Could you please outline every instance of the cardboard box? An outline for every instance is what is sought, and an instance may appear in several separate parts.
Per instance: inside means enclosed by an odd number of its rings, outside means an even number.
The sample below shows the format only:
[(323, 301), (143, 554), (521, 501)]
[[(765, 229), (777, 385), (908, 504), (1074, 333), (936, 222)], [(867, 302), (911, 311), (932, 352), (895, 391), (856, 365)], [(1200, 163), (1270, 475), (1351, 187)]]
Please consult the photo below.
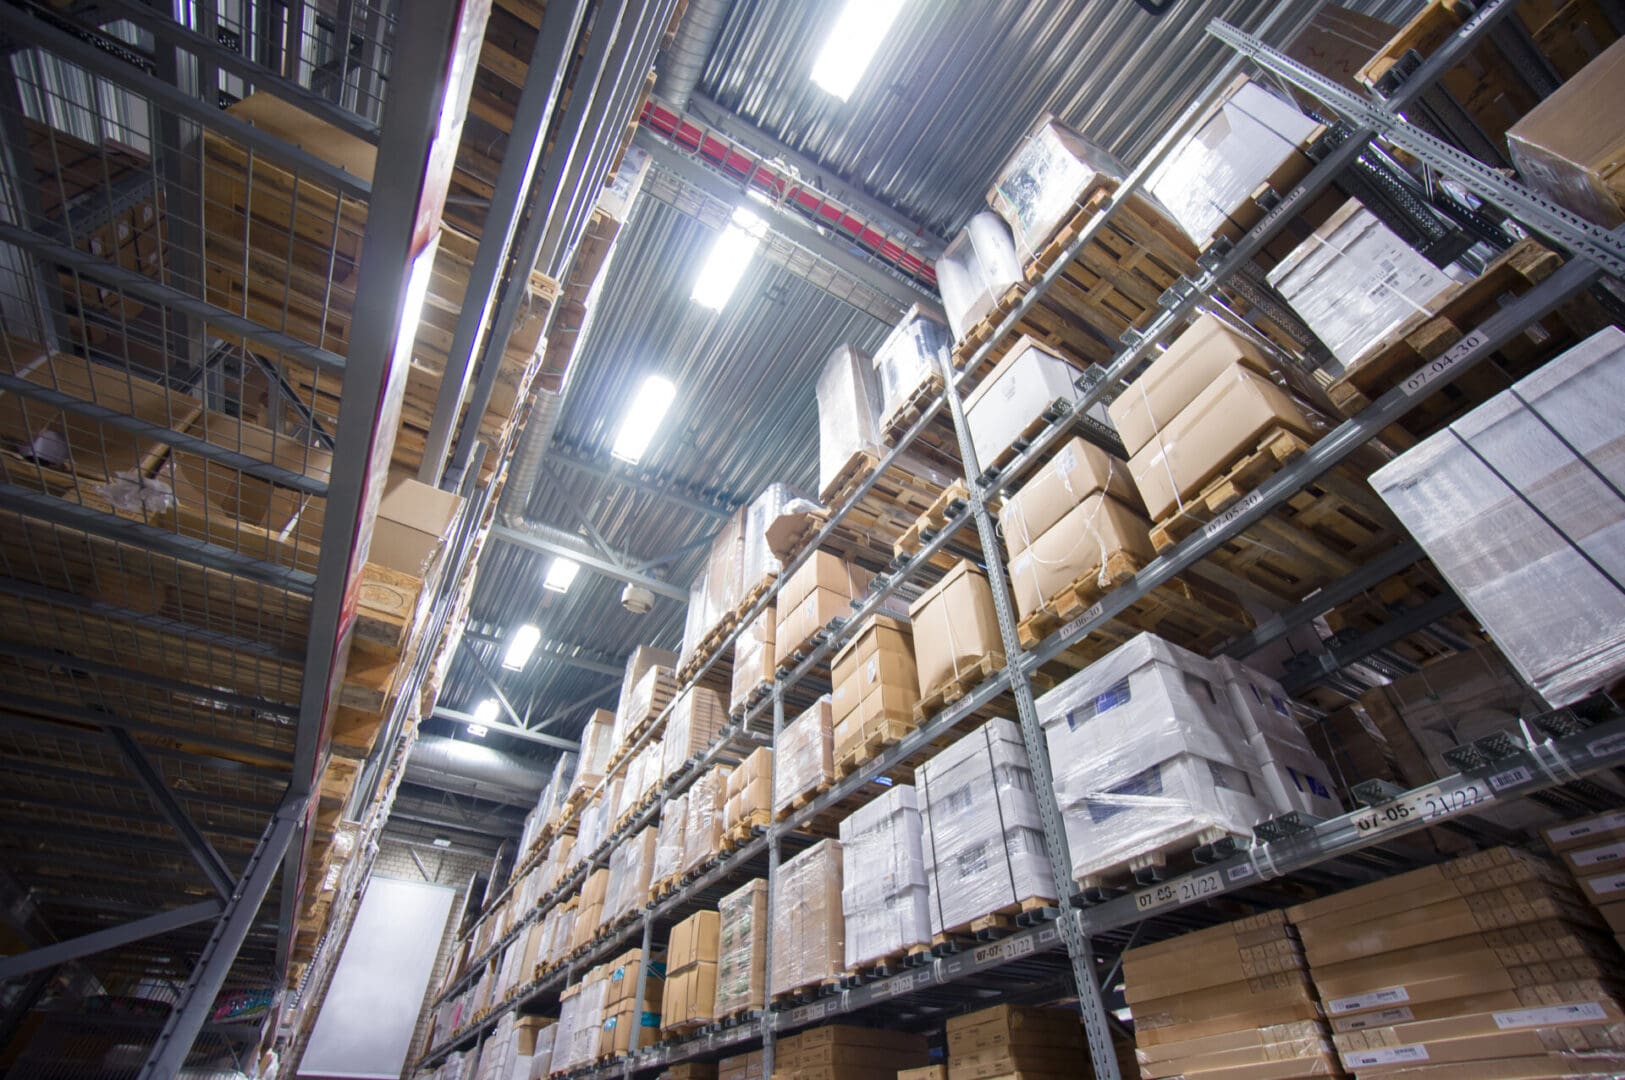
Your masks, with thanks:
[(718, 1080), (764, 1080), (762, 1055), (761, 1051), (752, 1051), (746, 1054), (723, 1058), (718, 1063)]
[(1562, 205), (1608, 230), (1625, 223), (1625, 122), (1617, 105), (1625, 96), (1625, 38), (1615, 42), (1527, 114), (1506, 133), (1513, 162), (1524, 181)]
[(1007, 564), (1018, 614), (1021, 620), (1050, 607), (1059, 593), (1075, 583), (1098, 573), (1106, 560), (1121, 553), (1140, 567), (1156, 557), (1149, 539), (1150, 523), (1108, 494), (1096, 494), (1087, 498)]
[[(606, 1007), (635, 1002), (637, 993), (637, 985), (644, 967), (641, 949), (633, 948), (611, 962), (606, 980), (605, 1001)], [(663, 962), (655, 961), (648, 965), (648, 974), (645, 980), (644, 1009), (658, 1012), (662, 997), (666, 966)]]
[(782, 729), (773, 763), (775, 773), (774, 792), (774, 814), (784, 817), (795, 799), (832, 782), (834, 777), (833, 732), (830, 698), (826, 695)]
[(1023, 336), (985, 379), (965, 399), (965, 415), (978, 465), (984, 471), (991, 467), (1056, 400), (1075, 401), (1080, 395), (1074, 384), (1081, 372), (1060, 355), (1030, 337)]
[(949, 1019), (947, 1030), (949, 1080), (983, 1080), (1012, 1073), (1069, 1075), (1087, 1053), (1079, 1020), (1074, 1010), (1025, 1008), (1005, 1005)]
[(771, 995), (783, 993), (839, 975), (844, 967), (844, 920), (841, 907), (842, 875), (841, 844), (835, 840), (823, 840), (782, 865), (771, 912), (773, 941), (790, 944), (772, 951), (769, 985)]
[(776, 602), (782, 608), (794, 608), (816, 589), (822, 589), (849, 600), (863, 596), (867, 592), (871, 574), (862, 568), (844, 561), (834, 554), (823, 550), (815, 550), (805, 563), (796, 569), (780, 590)]
[(686, 1062), (669, 1066), (661, 1075), (666, 1080), (718, 1080), (720, 1073), (720, 1063)]
[(717, 1008), (718, 1016), (728, 1016), (738, 1012), (764, 1009), (766, 1000), (766, 929), (768, 922), (766, 880), (754, 879), (720, 900), (718, 907), (720, 921)]
[(1160, 431), (1164, 429), (1217, 378), (1237, 364), (1268, 378), (1272, 365), (1256, 343), (1231, 329), (1211, 314), (1201, 314), (1109, 405), (1109, 413), (1130, 456), (1136, 453)]
[(718, 959), (720, 920), (718, 911), (701, 910), (674, 926), (668, 939), (666, 966), (669, 973), (675, 974), (696, 963), (703, 962), (715, 963)]
[(787, 659), (811, 643), (814, 636), (836, 618), (844, 618), (852, 614), (853, 600), (842, 593), (817, 587), (791, 607), (781, 602), (777, 608), (779, 622), (775, 630), (775, 648), (779, 657)]
[[(312, 542), (320, 537), (325, 505), (302, 493), (242, 474), (234, 467), (176, 450), (174, 480), (177, 498), (201, 507), (205, 501), (246, 523), (279, 534), (298, 524), (295, 535)], [(381, 499), (368, 561), (421, 578), (426, 577), (462, 501), (461, 497), (420, 483), (402, 471), (391, 471)], [(200, 414), (188, 433), (213, 445), (323, 482), (330, 478), (332, 453), (235, 417), (210, 411)], [(101, 443), (85, 446), (83, 429), (95, 421), (77, 417), (67, 425), (68, 439), (79, 456), (92, 449), (99, 453)], [(111, 464), (117, 464), (133, 437), (109, 430), (106, 445)], [(94, 391), (103, 398), (111, 396), (105, 382), (113, 369), (94, 365)], [(158, 419), (156, 423), (181, 425), (191, 398), (177, 396), (171, 407), (183, 410), (178, 418)], [(122, 400), (139, 399), (140, 386), (116, 396)], [(127, 378), (121, 371), (112, 377), (122, 384)]]
[(392, 470), (379, 503), (368, 561), (420, 578), (426, 578), (437, 559), (462, 503), (461, 497), (421, 483), (400, 471)]
[(931, 1065), (910, 1069), (897, 1070), (897, 1080), (948, 1080), (948, 1071), (946, 1065)]
[(1284, 428), (1312, 442), (1314, 433), (1309, 420), (1288, 393), (1239, 362), (1226, 368), (1131, 458), (1128, 466), (1151, 519), (1159, 522), (1174, 513), (1181, 500), (1198, 495), (1206, 484), (1255, 447), (1261, 436), (1272, 429)]
[(1004, 655), (989, 582), (981, 570), (968, 561), (960, 561), (939, 581), (912, 603), (908, 611), (912, 622), (914, 656), (921, 695), (930, 695), (950, 682), (967, 676), (972, 666), (985, 657)]
[(773, 756), (771, 748), (758, 746), (727, 778), (726, 800), (723, 821), (724, 829), (728, 831), (751, 820), (751, 815), (758, 812), (765, 814), (771, 811)]
[(526, 1057), (533, 1056), (537, 1048), (538, 1032), (554, 1024), (554, 1018), (535, 1016), (525, 1016), (518, 1019), (515, 1024), (515, 1030), (519, 1055)]
[(1364, 95), (1367, 89), (1355, 77), (1377, 51), (1385, 46), (1398, 28), (1391, 23), (1332, 4), (1325, 4), (1310, 21), (1287, 45), (1285, 50), (1289, 56), (1349, 90)]
[(1553, 852), (1566, 852), (1572, 849), (1599, 845), (1607, 841), (1625, 838), (1625, 810), (1615, 810), (1548, 828), (1542, 834)]
[(776, 668), (775, 647), (777, 624), (776, 607), (770, 604), (747, 625), (735, 642), (729, 711), (733, 713), (743, 709), (754, 692), (760, 687), (771, 685)]
[(919, 701), (918, 683), (908, 624), (884, 615), (875, 614), (835, 656), (832, 667), (831, 713), (836, 723), (834, 753), (837, 761), (849, 755), (854, 744), (863, 742), (863, 733), (879, 731), (884, 721), (911, 727), (913, 706)]
[(1126, 171), (1115, 157), (1047, 114), (1018, 142), (987, 194), (987, 203), (1009, 224), (1024, 264), (1032, 259), (1059, 227), (1073, 215), (1077, 203), (1093, 191), (1113, 188)]
[(668, 973), (662, 1006), (660, 1026), (664, 1029), (709, 1022), (716, 1018), (717, 965), (715, 961), (700, 961), (692, 963), (681, 972)]
[(1144, 510), (1125, 463), (1078, 437), (1072, 437), (1016, 491), (1008, 495), (999, 515), (1000, 530), (1011, 558), (1022, 553), (1034, 539), (1048, 531), (1088, 496), (1104, 490), (1130, 509)]

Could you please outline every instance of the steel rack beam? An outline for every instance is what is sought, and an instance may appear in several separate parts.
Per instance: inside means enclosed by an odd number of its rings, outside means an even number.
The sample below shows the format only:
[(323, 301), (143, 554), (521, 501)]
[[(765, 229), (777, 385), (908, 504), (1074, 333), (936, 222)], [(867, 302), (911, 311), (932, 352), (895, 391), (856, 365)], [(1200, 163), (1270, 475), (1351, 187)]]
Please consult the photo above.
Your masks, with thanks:
[(1237, 659), (1244, 659), (1298, 627), (1304, 625), (1413, 565), (1425, 556), (1413, 540), (1407, 540), (1380, 555), (1341, 580), (1321, 589), (1298, 605), (1261, 623), (1252, 631), (1227, 644), (1220, 652)]
[[(526, 68), (525, 82), (520, 95), (486, 218), (485, 233), (476, 251), (427, 434), (418, 480), (437, 487), (477, 354), (486, 362), (499, 361), (511, 333), (491, 320), (493, 300), (504, 275), (509, 275), (527, 289), (534, 262), (524, 263), (512, 248), (521, 221), (537, 212), (536, 168), (547, 142), (547, 130), (561, 93), (566, 67), (573, 54), (586, 9), (584, 0), (548, 4)], [(482, 336), (501, 337), (503, 346), (497, 352), (477, 353)]]
[[(41, 48), (170, 112), (220, 133), (297, 176), (364, 202), (371, 197), (371, 185), (361, 178), (224, 111), (213, 102), (205, 102), (56, 25), (58, 16), (37, 17), (10, 5), (0, 7), (0, 28), (21, 42)], [(85, 35), (99, 36), (95, 31), (79, 28)]]
[(0, 983), (136, 941), (165, 933), (217, 917), (225, 907), (221, 901), (211, 900), (197, 903), (103, 930), (33, 949), (21, 954), (0, 958)]
[[(1508, 211), (1520, 222), (1594, 264), (1613, 277), (1625, 276), (1625, 235), (1609, 231), (1540, 196), (1491, 167), (1403, 120), (1396, 112), (1400, 105), (1397, 94), (1385, 107), (1368, 102), (1254, 37), (1216, 19), (1208, 28), (1208, 32), (1279, 77), (1322, 100), (1352, 121), (1377, 130), (1385, 140), (1456, 180), (1475, 195)], [(1469, 19), (1453, 42), (1471, 41), (1470, 33), (1482, 30), (1483, 23)], [(1427, 66), (1401, 88), (1400, 94), (1425, 81)], [(1479, 19), (1510, 6), (1509, 0), (1503, 0), (1500, 7), (1486, 9)]]
[[(65, 267), (79, 275), (102, 283), (118, 291), (192, 318), (204, 321), (223, 331), (251, 340), (271, 351), (302, 360), (327, 373), (344, 376), (347, 364), (343, 357), (280, 331), (267, 327), (133, 270), (16, 225), (0, 222), (0, 240), (14, 244), (43, 261)], [(11, 9), (0, 4), (0, 15)]]
[(178, 695), (247, 712), (292, 718), (297, 716), (297, 708), (287, 704), (196, 685), (117, 665), (75, 656), (54, 648), (33, 646), (9, 640), (0, 640), (0, 656), (7, 656), (53, 667), (119, 680), (163, 690)]
[(105, 728), (107, 734), (181, 839), (186, 848), (223, 900), (230, 900), (236, 887), (230, 872), (212, 845), (195, 824), (136, 741), (127, 731), (116, 726)]
[(50, 717), (73, 724), (91, 725), (98, 730), (111, 722), (132, 731), (215, 749), (225, 753), (235, 753), (255, 761), (285, 762), (290, 759), (287, 753), (276, 748), (215, 735), (180, 726), (171, 726), (146, 720), (130, 715), (128, 710), (122, 713), (115, 713), (91, 706), (87, 703), (76, 703), (9, 693), (0, 708), (0, 727), (4, 727), (8, 717), (21, 715), (24, 722), (33, 723), (26, 714)]
[(1333, 646), (1326, 652), (1301, 658), (1307, 662), (1302, 666), (1292, 665), (1282, 686), (1289, 695), (1299, 695), (1326, 677), (1336, 673), (1410, 634), (1418, 631), (1461, 609), (1465, 605), (1455, 593), (1448, 590), (1423, 604), (1405, 611), (1370, 632), (1343, 644)]
[[(379, 137), (379, 126), (370, 120), (333, 103), (326, 97), (306, 88), (275, 70), (222, 45), (214, 40), (135, 0), (103, 0), (101, 5), (109, 13), (132, 22), (154, 35), (157, 40), (191, 54), (199, 61), (236, 76), (254, 89), (263, 90), (313, 116), (369, 143), (376, 144)], [(213, 105), (213, 81), (202, 78), (200, 85), (206, 103)]]
[[(391, 63), (415, 77), (396, 81), (385, 107), (376, 174), (392, 178), (370, 203), (359, 272), (347, 369), (341, 393), (322, 548), (319, 554), (290, 791), (300, 797), (311, 792), (327, 739), (329, 706), (341, 680), (356, 611), (355, 596), (371, 545), (373, 524), (404, 395), (413, 329), (417, 324), (439, 242), (442, 212), (490, 7), (487, 0), (420, 0), (398, 30)], [(304, 849), (302, 826), (299, 840), (286, 848), (280, 954), (291, 936)]]
[(313, 595), (317, 578), (309, 573), (251, 557), (225, 547), (101, 511), (50, 495), (9, 484), (0, 484), (0, 506), (35, 520), (80, 531), (118, 543), (139, 547), (175, 560), (243, 578), (305, 596)]
[[(135, 792), (147, 790), (140, 781), (122, 776), (95, 772), (85, 768), (63, 767), (9, 757), (0, 760), (0, 771), (73, 783)], [(269, 802), (207, 793), (179, 791), (175, 797), (209, 807), (223, 807), (248, 811), (261, 815), (273, 808)], [(62, 728), (67, 739), (100, 749), (103, 741), (100, 733), (74, 728)], [(40, 731), (39, 734), (52, 735), (51, 731)], [(188, 756), (180, 759), (189, 761), (196, 760)], [(11, 731), (10, 725), (0, 725)], [(148, 750), (148, 757), (155, 756)]]
[(1426, 394), (1454, 380), (1561, 303), (1588, 287), (1599, 275), (1599, 268), (1581, 258), (1567, 263), (1546, 280), (1495, 313), (1446, 352), (1356, 416), (1335, 428), (1295, 461), (1285, 466), (1198, 532), (1170, 548), (1026, 655), (1024, 662), (1031, 670), (1052, 660), (1131, 605), (1254, 524), (1312, 480), (1336, 465), (1371, 437), (1418, 406)]

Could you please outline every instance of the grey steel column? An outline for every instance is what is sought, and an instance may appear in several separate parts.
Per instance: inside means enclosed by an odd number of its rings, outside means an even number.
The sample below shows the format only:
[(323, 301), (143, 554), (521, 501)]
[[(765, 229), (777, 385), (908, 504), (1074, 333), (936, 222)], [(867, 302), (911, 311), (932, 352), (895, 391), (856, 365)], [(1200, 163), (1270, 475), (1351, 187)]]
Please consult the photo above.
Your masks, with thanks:
[[(776, 908), (781, 849), (781, 827), (773, 810), (777, 799), (777, 769), (773, 769), (770, 781), (770, 818), (768, 830), (767, 924), (764, 928), (764, 1002), (760, 1020), (763, 1058), (763, 1077), (771, 1077), (773, 1072), (776, 1037), (776, 1015), (772, 1009), (772, 972), (774, 944), (772, 930)], [(784, 679), (776, 675), (772, 686), (773, 722), (773, 744), (776, 754), (784, 722)]]

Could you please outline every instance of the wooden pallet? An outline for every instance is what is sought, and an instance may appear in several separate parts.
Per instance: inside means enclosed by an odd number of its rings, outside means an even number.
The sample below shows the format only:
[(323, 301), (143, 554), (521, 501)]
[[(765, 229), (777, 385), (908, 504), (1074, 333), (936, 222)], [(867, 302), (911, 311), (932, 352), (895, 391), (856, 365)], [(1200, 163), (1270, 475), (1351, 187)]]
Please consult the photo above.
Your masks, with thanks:
[(796, 794), (783, 808), (775, 810), (774, 816), (775, 820), (784, 820), (829, 790), (832, 783), (828, 780), (822, 780), (813, 786)]
[(882, 445), (894, 447), (901, 438), (919, 419), (942, 392), (943, 382), (940, 374), (932, 370), (903, 402), (899, 403), (881, 422), (879, 430)]
[[(1055, 304), (1048, 294), (1023, 314), (1011, 332), (1005, 335), (977, 367), (961, 390), (968, 391), (1001, 361), (1021, 336), (1030, 337), (1055, 351), (1081, 368), (1109, 361), (1114, 351), (1112, 345), (1065, 308)], [(963, 370), (980, 348), (992, 339), (997, 328), (1030, 291), (1026, 284), (1013, 284), (984, 317), (968, 329), (955, 347), (953, 357), (955, 369)]]
[(854, 451), (831, 479), (821, 488), (819, 500), (824, 506), (833, 509), (839, 507), (878, 466), (880, 455), (872, 450), (864, 448)]
[[(970, 496), (965, 480), (961, 479), (955, 481), (935, 499), (904, 533), (895, 540), (892, 547), (894, 558), (911, 558), (939, 531), (968, 504)], [(956, 540), (963, 539), (966, 550), (979, 556), (981, 548), (975, 528), (962, 528)], [(988, 502), (989, 512), (996, 515), (1003, 501), (996, 497)]]
[(761, 830), (765, 830), (772, 817), (770, 810), (763, 808), (758, 808), (750, 811), (743, 820), (732, 824), (729, 828), (724, 839), (727, 850), (733, 850), (744, 846), (753, 840)]
[[(1356, 639), (1379, 629), (1412, 608), (1421, 606), (1444, 594), (1449, 588), (1430, 563), (1423, 562), (1409, 568), (1326, 613), (1324, 618), (1335, 640)], [(1431, 626), (1385, 646), (1386, 651), (1419, 668), (1460, 651), (1449, 639), (1454, 638), (1472, 647), (1487, 643), (1483, 631), (1471, 614), (1463, 611), (1439, 619)]]
[(832, 976), (801, 984), (784, 991), (773, 994), (771, 1000), (774, 1009), (781, 1009), (826, 996), (841, 990), (841, 976)]
[(860, 770), (866, 763), (916, 730), (918, 725), (915, 721), (883, 717), (871, 727), (866, 724), (862, 740), (843, 749), (842, 755), (836, 758), (834, 765), (836, 778), (840, 780)]
[[(853, 506), (820, 547), (850, 562), (882, 568), (895, 559), (894, 544), (940, 497), (950, 481), (928, 461), (910, 453), (903, 454)], [(799, 529), (787, 538), (777, 554), (788, 563), (812, 541), (838, 503), (826, 503), (827, 510), (803, 515)], [(930, 564), (944, 571), (951, 569), (957, 557), (939, 551)], [(873, 466), (848, 484), (848, 493), (870, 476)], [(935, 469), (937, 476), (926, 475), (928, 469)]]
[[(1211, 563), (1287, 604), (1297, 603), (1309, 593), (1347, 575), (1396, 542), (1399, 531), (1392, 517), (1353, 466), (1336, 466), (1294, 494), (1270, 515), (1208, 556)], [(1278, 429), (1263, 436), (1258, 443), (1173, 515), (1153, 527), (1149, 536), (1155, 549), (1162, 551), (1202, 528), (1308, 449), (1307, 442), (1294, 433)]]
[(1193, 828), (1187, 835), (1168, 841), (1109, 868), (1075, 879), (1078, 886), (1086, 895), (1150, 884), (1209, 862), (1216, 847), (1219, 853), (1252, 844), (1250, 836), (1216, 827)]
[(1028, 897), (1016, 902), (1004, 905), (993, 911), (947, 928), (931, 937), (934, 951), (951, 951), (966, 943), (993, 939), (1013, 933), (1024, 920), (1056, 906), (1055, 901), (1040, 897)]
[[(1525, 240), (1498, 256), (1473, 282), (1457, 285), (1446, 299), (1436, 305), (1436, 314), (1417, 312), (1368, 348), (1347, 373), (1327, 383), (1327, 395), (1343, 416), (1353, 416), (1369, 406), (1375, 399), (1416, 374), (1499, 308), (1506, 295), (1523, 295), (1562, 265), (1562, 257), (1533, 240)], [(1556, 324), (1559, 320), (1547, 320), (1554, 324), (1536, 336), (1548, 338), (1538, 347), (1524, 334), (1502, 351), (1517, 358), (1519, 369), (1548, 357), (1574, 337)], [(1459, 387), (1483, 369), (1482, 365), (1457, 382)], [(1504, 380), (1492, 379), (1496, 392), (1506, 384)]]
[(1007, 665), (1003, 652), (992, 652), (956, 669), (954, 677), (922, 694), (921, 699), (914, 705), (913, 716), (916, 726), (921, 725), (930, 717), (958, 701), (977, 686)]

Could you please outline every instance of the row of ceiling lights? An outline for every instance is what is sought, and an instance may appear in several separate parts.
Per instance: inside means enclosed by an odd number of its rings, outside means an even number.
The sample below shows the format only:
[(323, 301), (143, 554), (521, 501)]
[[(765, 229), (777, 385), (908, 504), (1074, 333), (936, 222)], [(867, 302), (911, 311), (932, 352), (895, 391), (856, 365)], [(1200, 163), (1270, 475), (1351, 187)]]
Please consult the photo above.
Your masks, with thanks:
[[(848, 0), (830, 33), (810, 75), (815, 84), (842, 101), (848, 100), (900, 10), (904, 0)], [(713, 243), (691, 292), (691, 301), (719, 313), (731, 298), (768, 230), (767, 222), (743, 205), (734, 210), (728, 225)], [(641, 460), (675, 398), (675, 385), (658, 374), (646, 377), (623, 419), (610, 452), (614, 459), (633, 465)], [(525, 669), (541, 640), (541, 631), (529, 622), (518, 627), (508, 639), (501, 666), (511, 672)], [(576, 561), (560, 556), (553, 559), (542, 584), (547, 591), (567, 593), (582, 567)], [(498, 701), (493, 697), (479, 701), (466, 728), (471, 736), (484, 737), (501, 712)], [(748, 194), (765, 202), (766, 198), (753, 190)]]

